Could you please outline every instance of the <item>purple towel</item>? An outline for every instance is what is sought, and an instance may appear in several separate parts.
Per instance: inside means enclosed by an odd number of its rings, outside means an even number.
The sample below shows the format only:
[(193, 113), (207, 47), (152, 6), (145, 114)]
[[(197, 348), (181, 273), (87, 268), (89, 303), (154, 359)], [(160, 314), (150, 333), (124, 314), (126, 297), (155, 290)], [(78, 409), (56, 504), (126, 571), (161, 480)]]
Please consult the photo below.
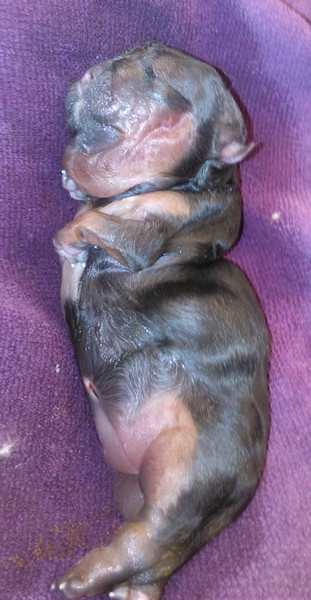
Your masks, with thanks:
[(0, 328), (1, 332), (0, 473), (0, 600), (47, 600), (58, 597), (48, 590), (53, 579), (95, 545), (108, 542), (120, 519), (112, 508), (111, 473), (104, 463), (101, 449), (87, 404), (61, 312), (59, 300), (60, 268), (51, 241), (54, 232), (73, 216), (76, 206), (60, 185), (61, 157), (67, 137), (63, 104), (66, 88), (90, 65), (151, 39), (173, 45), (211, 63), (225, 72), (242, 103), (258, 152), (241, 166), (244, 209), (244, 233), (230, 256), (245, 270), (261, 300), (271, 332), (272, 344), (271, 374), (272, 426), (267, 466), (255, 498), (243, 515), (172, 577), (164, 593), (164, 600), (304, 600), (311, 598), (311, 404), (310, 400), (311, 226), (311, 15), (310, 0), (221, 0), (82, 0), (39, 2), (32, 0), (0, 1), (1, 137), (1, 227)]

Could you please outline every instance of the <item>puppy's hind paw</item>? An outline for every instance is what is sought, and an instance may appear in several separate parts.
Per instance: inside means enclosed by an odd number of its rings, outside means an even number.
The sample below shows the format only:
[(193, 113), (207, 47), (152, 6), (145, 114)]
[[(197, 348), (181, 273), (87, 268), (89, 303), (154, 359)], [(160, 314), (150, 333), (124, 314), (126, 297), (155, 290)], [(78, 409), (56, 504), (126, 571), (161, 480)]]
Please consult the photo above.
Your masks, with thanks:
[(127, 586), (122, 586), (117, 588), (109, 593), (109, 597), (113, 599), (114, 600), (150, 600), (149, 596), (145, 594), (145, 593), (138, 589), (132, 589)]
[(58, 584), (57, 582), (53, 582), (51, 586), (51, 591), (57, 591), (62, 592), (65, 596), (65, 597), (70, 599), (75, 598), (75, 596), (71, 594), (69, 590), (68, 589), (66, 593), (66, 582), (63, 582)]

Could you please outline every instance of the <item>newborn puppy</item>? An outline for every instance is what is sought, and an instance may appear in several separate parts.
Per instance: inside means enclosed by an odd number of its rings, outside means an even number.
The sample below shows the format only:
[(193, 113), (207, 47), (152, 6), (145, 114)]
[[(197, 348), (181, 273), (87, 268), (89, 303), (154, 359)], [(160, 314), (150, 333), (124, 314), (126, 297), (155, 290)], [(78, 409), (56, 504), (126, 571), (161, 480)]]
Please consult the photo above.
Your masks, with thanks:
[(119, 472), (115, 486), (116, 505), (126, 519), (109, 546), (94, 549), (51, 586), (71, 599), (107, 591), (112, 598), (127, 600), (159, 600), (169, 575), (241, 513), (253, 496), (265, 462), (269, 425), (269, 404), (267, 386), (269, 344), (265, 321), (249, 283), (238, 268), (222, 257), (238, 237), (241, 217), (240, 199), (236, 179), (236, 165), (249, 153), (244, 122), (236, 103), (213, 67), (159, 44), (149, 44), (90, 69), (70, 90), (65, 104), (72, 138), (64, 153), (64, 185), (82, 204), (75, 219), (55, 235), (54, 243), (63, 263), (61, 301), (107, 463)]

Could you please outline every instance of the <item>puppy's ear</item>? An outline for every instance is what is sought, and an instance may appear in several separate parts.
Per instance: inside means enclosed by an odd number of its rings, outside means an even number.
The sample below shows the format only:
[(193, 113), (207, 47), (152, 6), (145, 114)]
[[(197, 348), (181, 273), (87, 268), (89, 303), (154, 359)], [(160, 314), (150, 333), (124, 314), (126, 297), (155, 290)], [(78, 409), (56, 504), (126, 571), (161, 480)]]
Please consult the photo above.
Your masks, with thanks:
[(243, 116), (234, 98), (222, 81), (218, 82), (213, 115), (213, 134), (212, 149), (213, 157), (212, 161), (215, 166), (232, 165), (239, 163), (254, 149), (254, 143), (246, 143), (247, 131)]
[(255, 145), (254, 142), (246, 144), (245, 141), (245, 129), (243, 121), (237, 118), (236, 122), (231, 123), (221, 124), (216, 136), (214, 144), (215, 144), (216, 155), (219, 162), (226, 165), (236, 164), (243, 160), (253, 149)]

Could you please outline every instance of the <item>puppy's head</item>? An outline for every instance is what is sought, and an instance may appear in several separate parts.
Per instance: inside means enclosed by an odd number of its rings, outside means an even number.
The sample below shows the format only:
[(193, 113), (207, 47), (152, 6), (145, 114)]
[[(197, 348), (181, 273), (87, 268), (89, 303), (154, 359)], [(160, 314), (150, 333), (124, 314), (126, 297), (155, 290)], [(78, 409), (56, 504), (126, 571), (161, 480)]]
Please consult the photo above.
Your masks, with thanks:
[(253, 146), (245, 144), (246, 130), (242, 116), (235, 102), (217, 72), (210, 66), (178, 51), (159, 44), (149, 44), (89, 69), (80, 80), (70, 88), (66, 101), (67, 119), (72, 138), (65, 151), (63, 162), (67, 175), (84, 193), (99, 198), (108, 198), (144, 184), (156, 189), (166, 189), (195, 177), (207, 187), (213, 170), (220, 170), (243, 159)]

